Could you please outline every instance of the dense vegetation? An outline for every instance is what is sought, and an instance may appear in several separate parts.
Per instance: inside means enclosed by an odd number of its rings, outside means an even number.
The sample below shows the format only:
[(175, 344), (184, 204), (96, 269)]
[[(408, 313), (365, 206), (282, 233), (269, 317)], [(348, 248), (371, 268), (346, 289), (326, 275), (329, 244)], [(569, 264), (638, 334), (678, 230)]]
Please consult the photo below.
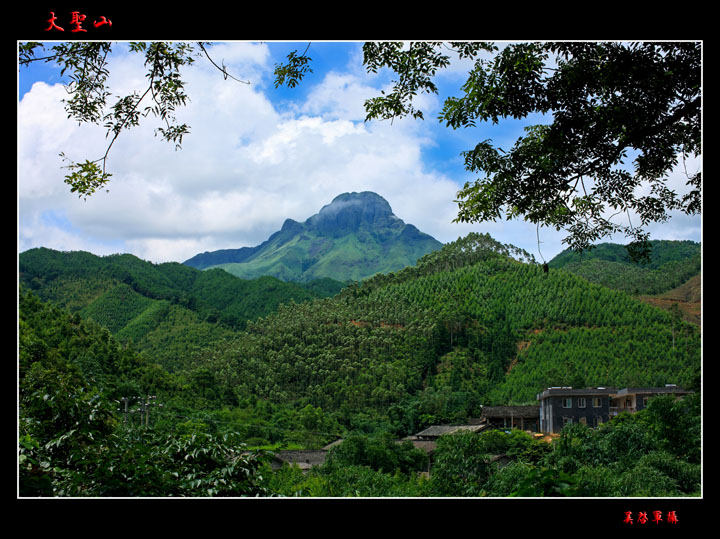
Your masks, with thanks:
[[(421, 471), (424, 463), (422, 456), (399, 444), (392, 446), (372, 437), (356, 436), (347, 440), (349, 447), (343, 451), (345, 442), (332, 451), (327, 465), (303, 475), (297, 468), (285, 467), (269, 477), (268, 488), (283, 495), (326, 496), (442, 496), (535, 497), (541, 496), (606, 497), (671, 497), (700, 495), (701, 478), (700, 453), (700, 408), (698, 394), (676, 403), (671, 397), (659, 397), (651, 402), (649, 408), (634, 415), (624, 414), (594, 430), (582, 424), (569, 425), (553, 445), (533, 438), (525, 432), (492, 430), (478, 434), (467, 431), (440, 437), (434, 456), (430, 478), (405, 472), (405, 467), (416, 459), (410, 470)], [(511, 462), (503, 467), (492, 458), (499, 454), (507, 455)]]
[(585, 278), (591, 282), (633, 294), (661, 294), (679, 286), (692, 277), (700, 273), (701, 265), (701, 250), (699, 242), (686, 241), (652, 240), (650, 244), (649, 259), (641, 263), (633, 262), (625, 246), (614, 244), (604, 243), (580, 254), (571, 250), (564, 251), (555, 257), (548, 265), (552, 268), (560, 268)]
[(459, 420), (478, 413), (480, 404), (521, 404), (535, 402), (536, 394), (548, 385), (588, 386), (592, 385), (647, 386), (675, 383), (694, 388), (699, 374), (699, 336), (697, 330), (622, 293), (598, 286), (562, 271), (545, 272), (537, 265), (525, 264), (504, 255), (503, 248), (487, 236), (471, 235), (421, 259), (416, 267), (372, 279), (359, 286), (346, 288), (337, 298), (284, 307), (260, 321), (249, 324), (246, 337), (226, 347), (212, 362), (219, 384), (243, 396), (254, 395), (280, 402), (299, 400), (328, 410), (363, 409), (387, 410), (396, 427), (409, 433), (432, 422)]
[[(279, 495), (328, 496), (696, 495), (699, 491), (699, 410), (700, 338), (697, 328), (628, 296), (558, 269), (544, 272), (527, 253), (474, 233), (420, 259), (416, 266), (350, 286), (333, 298), (287, 303), (242, 328), (208, 318), (221, 304), (198, 292), (202, 274), (213, 274), (179, 266), (146, 265), (126, 255), (111, 259), (115, 265), (86, 253), (32, 252), (44, 265), (36, 269), (21, 255), (20, 342), (20, 491), (22, 495), (132, 496)], [(393, 441), (433, 424), (455, 422), (479, 415), (481, 405), (534, 403), (538, 392), (550, 385), (650, 386), (676, 383), (697, 393), (679, 402), (656, 398), (646, 412), (619, 418), (596, 430), (573, 425), (553, 446), (517, 431), (441, 437), (428, 478), (417, 474), (429, 465), (423, 453)], [(272, 473), (261, 449), (318, 448), (341, 437), (345, 441), (332, 451), (325, 466), (307, 475), (288, 467)], [(198, 339), (191, 353), (176, 357), (140, 353), (123, 332), (132, 332), (135, 323), (152, 329), (161, 350), (188, 335)], [(166, 269), (187, 276), (186, 295), (172, 295)], [(82, 259), (73, 278), (59, 269), (71, 257)], [(491, 455), (509, 454), (513, 464), (499, 469)], [(201, 317), (207, 336), (179, 315)], [(176, 323), (168, 323), (170, 312), (179, 308)], [(156, 403), (144, 413), (138, 411), (144, 402)], [(64, 309), (47, 302), (63, 297)], [(130, 399), (130, 413), (123, 413), (123, 399)], [(108, 305), (104, 320), (98, 305)], [(165, 318), (151, 318), (166, 308)], [(131, 278), (116, 277), (124, 269)]]
[(211, 342), (229, 337), (245, 327), (247, 321), (272, 312), (279, 305), (293, 300), (298, 302), (335, 295), (345, 284), (329, 279), (324, 279), (307, 283), (286, 283), (272, 277), (247, 280), (239, 279), (219, 269), (202, 271), (177, 263), (153, 264), (128, 254), (101, 257), (85, 252), (61, 252), (39, 247), (21, 253), (19, 259), (20, 282), (44, 300), (50, 301), (86, 318), (91, 318), (108, 329), (121, 341), (130, 343), (162, 363), (167, 368), (174, 369), (178, 361)]

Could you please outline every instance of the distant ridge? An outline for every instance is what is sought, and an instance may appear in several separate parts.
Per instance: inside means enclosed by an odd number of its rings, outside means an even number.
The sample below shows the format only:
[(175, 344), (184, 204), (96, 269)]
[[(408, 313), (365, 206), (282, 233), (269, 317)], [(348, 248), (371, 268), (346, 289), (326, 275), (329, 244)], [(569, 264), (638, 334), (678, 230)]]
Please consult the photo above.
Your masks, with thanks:
[(693, 241), (652, 240), (649, 261), (642, 263), (635, 263), (631, 261), (625, 246), (612, 243), (602, 243), (581, 255), (569, 249), (562, 252), (549, 262), (550, 268), (563, 269), (595, 283), (632, 294), (656, 295), (664, 293), (678, 287), (701, 272), (701, 244)]
[(258, 246), (199, 253), (183, 263), (196, 269), (221, 268), (241, 278), (249, 279), (264, 276), (273, 276), (282, 280), (304, 282), (321, 278), (330, 278), (345, 282), (363, 280), (375, 274), (392, 272), (414, 264), (423, 255), (442, 248), (442, 243), (395, 216), (388, 202), (375, 192), (366, 191), (340, 194), (303, 223), (287, 219), (279, 230)]

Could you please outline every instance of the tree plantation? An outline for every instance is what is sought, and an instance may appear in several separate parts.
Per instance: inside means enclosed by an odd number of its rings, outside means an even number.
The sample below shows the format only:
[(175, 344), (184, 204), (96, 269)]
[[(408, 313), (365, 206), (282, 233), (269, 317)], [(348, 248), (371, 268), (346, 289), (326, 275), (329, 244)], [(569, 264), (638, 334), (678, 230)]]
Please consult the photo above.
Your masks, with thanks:
[[(217, 269), (202, 271), (178, 264), (154, 265), (126, 255), (101, 256), (33, 249), (20, 255), (19, 340), (19, 491), (21, 496), (209, 496), (398, 497), (495, 496), (696, 496), (700, 494), (700, 381), (701, 349), (699, 328), (627, 294), (553, 266), (547, 271), (525, 252), (481, 234), (471, 234), (420, 258), (417, 265), (338, 288), (287, 283), (267, 278), (247, 282)], [(551, 386), (643, 387), (676, 384), (694, 392), (683, 399), (654, 397), (644, 411), (621, 415), (598, 428), (570, 424), (551, 444), (514, 428), (440, 436), (432, 458), (402, 439), (432, 425), (461, 424), (481, 415), (483, 406), (537, 404), (537, 394)], [(306, 472), (292, 466), (274, 466), (274, 455), (282, 450), (317, 450), (340, 440), (329, 451), (324, 464)], [(494, 456), (507, 455), (510, 464), (499, 466)]]

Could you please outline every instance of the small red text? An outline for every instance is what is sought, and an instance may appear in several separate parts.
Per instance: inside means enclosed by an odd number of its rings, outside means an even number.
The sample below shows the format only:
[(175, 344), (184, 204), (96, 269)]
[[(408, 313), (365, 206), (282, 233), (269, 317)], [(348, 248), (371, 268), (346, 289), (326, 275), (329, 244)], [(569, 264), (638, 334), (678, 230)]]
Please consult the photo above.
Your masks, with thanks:
[(663, 523), (672, 524), (677, 524), (679, 520), (676, 511), (670, 511), (665, 514), (661, 511), (656, 510), (649, 513), (645, 511), (640, 511), (636, 513), (629, 511), (625, 511), (624, 523), (632, 525), (636, 524), (644, 525), (649, 523), (652, 524), (659, 525)]
[[(88, 16), (78, 11), (69, 12), (67, 19), (63, 19), (59, 22), (64, 25), (67, 24), (70, 31), (74, 33), (79, 32), (87, 32), (88, 30), (83, 26)], [(47, 31), (64, 32), (66, 27), (58, 25), (58, 18), (55, 14), (55, 12), (50, 12), (50, 18), (46, 22), (49, 26), (44, 30)], [(98, 28), (104, 26), (112, 27), (112, 21), (108, 19), (104, 16), (100, 16), (97, 20), (92, 20), (92, 28)]]

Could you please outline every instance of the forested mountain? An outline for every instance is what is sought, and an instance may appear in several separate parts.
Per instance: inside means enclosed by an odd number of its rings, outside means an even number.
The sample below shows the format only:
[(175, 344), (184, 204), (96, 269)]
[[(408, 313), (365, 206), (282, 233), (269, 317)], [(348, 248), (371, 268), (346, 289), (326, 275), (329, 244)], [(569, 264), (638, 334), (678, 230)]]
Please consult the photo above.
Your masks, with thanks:
[(221, 270), (202, 271), (177, 263), (153, 264), (128, 254), (101, 257), (85, 252), (62, 252), (38, 247), (24, 252), (19, 255), (19, 277), (21, 283), (40, 297), (83, 317), (92, 319), (107, 328), (121, 341), (134, 343), (136, 347), (157, 357), (167, 366), (172, 358), (187, 356), (189, 352), (234, 334), (235, 330), (244, 328), (247, 321), (272, 312), (280, 303), (300, 302), (336, 294), (344, 284), (327, 279), (305, 283), (287, 283), (272, 277), (264, 277), (254, 280), (243, 280)]
[(230, 249), (198, 254), (183, 263), (199, 269), (218, 267), (245, 279), (269, 275), (287, 281), (307, 281), (320, 278), (331, 278), (342, 282), (359, 281), (378, 273), (388, 273), (413, 264), (422, 256), (443, 246), (440, 242), (396, 217), (385, 199), (372, 192), (340, 194), (328, 205), (302, 223), (287, 219), (280, 230), (259, 246), (234, 250)]
[(591, 282), (626, 292), (649, 304), (666, 310), (674, 315), (682, 316), (686, 321), (701, 326), (701, 244), (691, 241), (652, 240), (650, 244), (649, 259), (634, 263), (630, 258), (626, 246), (608, 243), (599, 244), (591, 250), (579, 254), (570, 250), (566, 250), (555, 257), (548, 265), (552, 268), (561, 268), (584, 278)]
[(276, 312), (248, 326), (247, 336), (217, 355), (207, 367), (215, 371), (219, 384), (247, 396), (251, 394), (274, 401), (299, 400), (327, 409), (366, 409), (387, 410), (411, 432), (433, 421), (455, 421), (479, 413), (479, 404), (521, 404), (535, 402), (536, 394), (549, 385), (589, 386), (593, 385), (648, 386), (676, 383), (696, 387), (699, 370), (699, 337), (695, 329), (623, 293), (593, 284), (564, 271), (544, 272), (538, 265), (523, 263), (507, 256), (507, 249), (486, 236), (470, 235), (420, 259), (417, 265), (390, 275), (381, 275), (343, 291), (338, 297), (294, 306), (283, 306)]
[[(454, 401), (455, 410), (435, 411), (425, 419), (454, 420), (477, 413), (480, 404), (521, 404), (534, 402), (536, 394), (548, 385), (654, 386), (669, 383), (695, 387), (699, 369), (699, 336), (696, 329), (621, 292), (597, 285), (563, 270), (544, 272), (529, 254), (484, 235), (471, 234), (420, 258), (416, 265), (350, 285), (337, 296), (307, 301), (312, 295), (298, 285), (268, 277), (247, 282), (219, 270), (200, 271), (180, 264), (150, 264), (130, 255), (99, 257), (86, 253), (62, 253), (41, 248), (20, 255), (21, 282), (40, 296), (107, 327), (117, 338), (165, 358), (185, 352), (172, 368), (191, 362), (191, 369), (205, 368), (211, 372), (218, 394), (239, 398), (261, 398), (277, 402), (301, 402), (331, 410), (401, 407), (439, 392), (444, 405)], [(423, 425), (416, 421), (408, 425), (408, 432)], [(264, 301), (265, 313), (255, 302)]]
[[(482, 405), (535, 403), (537, 393), (549, 386), (656, 386), (670, 383), (700, 391), (700, 337), (698, 328), (621, 292), (592, 283), (562, 269), (543, 270), (526, 252), (473, 233), (420, 258), (416, 265), (350, 285), (336, 296), (299, 302), (290, 300), (241, 328), (211, 320), (211, 313), (222, 313), (220, 299), (202, 299), (201, 284), (212, 276), (230, 284), (238, 279), (217, 270), (203, 272), (179, 265), (151, 265), (128, 256), (108, 257), (38, 250), (21, 257), (21, 304), (20, 335), (22, 446), (26, 452), (25, 486), (80, 495), (163, 490), (181, 495), (212, 495), (224, 484), (243, 492), (313, 493), (324, 496), (363, 491), (374, 495), (465, 495), (527, 493), (534, 495), (563, 482), (566, 495), (688, 494), (698, 490), (697, 401), (679, 407), (668, 402), (664, 415), (611, 426), (596, 435), (575, 430), (554, 450), (521, 434), (496, 440), (459, 437), (439, 444), (431, 481), (422, 483), (412, 471), (422, 469), (422, 459), (389, 442), (434, 424), (460, 422), (479, 415)], [(215, 437), (231, 433), (250, 446), (318, 448), (341, 437), (352, 441), (330, 461), (324, 474), (305, 477), (265, 472), (264, 484), (240, 483), (239, 477), (254, 478), (255, 461), (238, 464), (232, 479), (214, 477), (205, 466), (218, 462), (195, 457), (227, 446)], [(83, 420), (77, 407), (58, 397), (73, 375), (72, 389), (91, 410), (108, 400), (153, 395), (166, 406), (153, 410), (153, 438), (127, 439), (134, 432), (121, 429), (123, 414), (106, 407)], [(85, 316), (113, 328), (119, 338), (148, 327), (158, 351), (194, 336), (198, 346), (174, 362), (135, 352)], [(113, 454), (138, 453), (143, 480), (124, 468), (128, 481), (115, 481)], [(521, 460), (505, 475), (491, 470), (483, 459), (492, 444), (495, 452), (510, 451)], [(75, 437), (88, 431), (96, 438), (73, 445), (88, 463), (79, 471), (77, 458), (63, 452)], [(79, 427), (51, 422), (46, 430), (40, 425), (62, 406)], [(24, 291), (28, 288), (71, 309), (73, 314), (45, 304)], [(480, 469), (476, 482), (456, 483), (467, 465)], [(667, 425), (687, 424), (683, 441), (668, 436)], [(40, 470), (41, 459), (59, 463), (55, 475)], [(587, 448), (602, 460), (585, 462), (580, 447)], [(171, 482), (162, 466), (187, 479)], [(73, 275), (63, 255), (78, 259)], [(205, 337), (191, 317), (201, 315)], [(30, 272), (32, 256), (45, 262)], [(93, 443), (102, 444), (103, 451), (87, 452)], [(627, 447), (616, 440), (632, 440), (632, 455)], [(191, 457), (164, 460), (183, 453)], [(102, 282), (117, 280), (111, 289)], [(153, 318), (166, 308), (165, 318)], [(187, 295), (177, 292), (180, 281)]]

